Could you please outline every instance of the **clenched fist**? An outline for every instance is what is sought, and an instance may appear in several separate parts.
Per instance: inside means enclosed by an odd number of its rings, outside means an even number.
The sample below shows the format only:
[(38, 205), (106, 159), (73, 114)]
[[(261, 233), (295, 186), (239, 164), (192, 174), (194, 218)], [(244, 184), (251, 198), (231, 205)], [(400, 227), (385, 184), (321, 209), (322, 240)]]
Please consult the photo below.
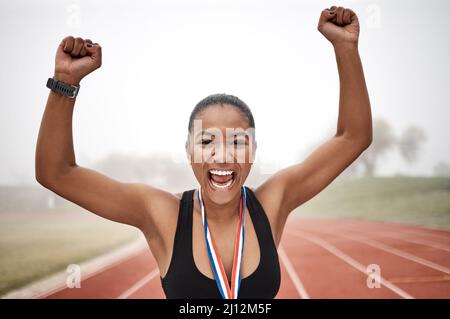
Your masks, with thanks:
[(101, 47), (98, 43), (94, 43), (88, 39), (76, 38), (69, 36), (64, 38), (58, 47), (55, 60), (55, 78), (66, 83), (71, 84), (78, 85), (83, 77), (84, 77), (101, 66), (102, 61), (101, 51)]
[(360, 27), (357, 15), (350, 9), (333, 6), (328, 9), (323, 10), (320, 17), (318, 25), (318, 29), (334, 46), (343, 45), (357, 46), (358, 42)]

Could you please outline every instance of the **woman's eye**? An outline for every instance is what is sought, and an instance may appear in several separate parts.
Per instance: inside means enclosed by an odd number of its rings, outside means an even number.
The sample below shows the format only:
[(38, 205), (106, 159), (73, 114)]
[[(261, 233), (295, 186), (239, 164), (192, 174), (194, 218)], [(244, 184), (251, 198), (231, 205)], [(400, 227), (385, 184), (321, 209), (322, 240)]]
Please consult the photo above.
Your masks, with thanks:
[(203, 145), (207, 145), (211, 143), (211, 140), (202, 140), (201, 143)]

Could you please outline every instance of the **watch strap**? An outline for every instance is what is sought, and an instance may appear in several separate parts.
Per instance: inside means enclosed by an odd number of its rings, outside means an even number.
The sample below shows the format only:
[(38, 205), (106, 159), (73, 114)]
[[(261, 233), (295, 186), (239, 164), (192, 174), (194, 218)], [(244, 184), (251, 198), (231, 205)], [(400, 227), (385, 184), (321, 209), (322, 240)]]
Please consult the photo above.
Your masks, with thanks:
[(76, 97), (79, 91), (80, 86), (73, 85), (65, 83), (54, 78), (49, 78), (46, 86), (53, 91), (67, 97), (74, 98)]

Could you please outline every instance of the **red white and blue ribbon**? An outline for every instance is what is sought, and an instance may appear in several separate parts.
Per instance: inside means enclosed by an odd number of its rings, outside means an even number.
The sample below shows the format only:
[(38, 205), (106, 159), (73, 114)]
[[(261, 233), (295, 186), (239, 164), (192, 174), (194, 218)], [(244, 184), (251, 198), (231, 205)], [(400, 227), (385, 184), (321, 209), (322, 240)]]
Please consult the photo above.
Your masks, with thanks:
[(241, 281), (241, 275), (240, 273), (242, 260), (244, 241), (244, 233), (245, 223), (244, 219), (246, 207), (246, 191), (243, 185), (241, 193), (239, 218), (238, 227), (235, 244), (232, 273), (231, 284), (231, 288), (228, 282), (224, 267), (221, 259), (218, 253), (211, 233), (207, 223), (206, 215), (201, 192), (201, 186), (198, 190), (198, 197), (199, 205), (201, 209), (203, 225), (204, 225), (205, 238), (208, 254), (212, 267), (214, 275), (218, 288), (223, 299), (237, 299)]

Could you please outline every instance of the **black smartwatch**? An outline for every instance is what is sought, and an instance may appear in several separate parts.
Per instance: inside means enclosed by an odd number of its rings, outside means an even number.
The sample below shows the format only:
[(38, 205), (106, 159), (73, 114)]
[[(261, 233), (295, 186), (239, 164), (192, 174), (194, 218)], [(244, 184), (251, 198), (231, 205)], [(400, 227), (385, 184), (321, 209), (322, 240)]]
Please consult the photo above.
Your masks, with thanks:
[(80, 87), (79, 85), (71, 85), (55, 79), (56, 78), (49, 78), (46, 86), (53, 91), (67, 97), (72, 98), (74, 99), (77, 95), (79, 91)]

